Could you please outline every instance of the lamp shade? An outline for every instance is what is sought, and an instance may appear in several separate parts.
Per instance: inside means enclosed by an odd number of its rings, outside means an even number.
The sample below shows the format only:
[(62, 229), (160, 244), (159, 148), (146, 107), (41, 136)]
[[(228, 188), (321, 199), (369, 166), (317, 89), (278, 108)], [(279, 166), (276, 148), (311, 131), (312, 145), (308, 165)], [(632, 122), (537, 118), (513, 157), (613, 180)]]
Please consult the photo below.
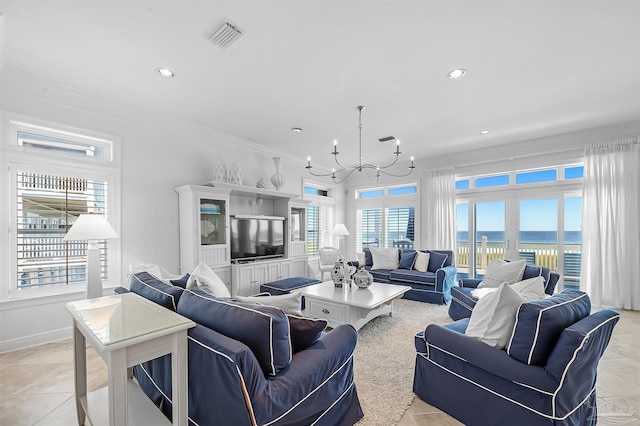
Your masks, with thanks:
[(336, 224), (332, 232), (333, 235), (338, 236), (347, 236), (351, 234), (349, 232), (344, 224)]
[(63, 240), (98, 240), (120, 238), (117, 233), (109, 223), (104, 216), (93, 214), (81, 214), (74, 223), (65, 236)]

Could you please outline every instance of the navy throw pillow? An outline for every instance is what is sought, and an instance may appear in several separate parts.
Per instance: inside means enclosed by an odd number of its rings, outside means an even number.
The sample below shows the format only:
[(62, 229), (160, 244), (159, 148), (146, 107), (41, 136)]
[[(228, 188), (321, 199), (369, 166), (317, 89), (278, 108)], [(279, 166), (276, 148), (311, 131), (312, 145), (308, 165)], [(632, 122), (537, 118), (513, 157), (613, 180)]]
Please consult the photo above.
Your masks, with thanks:
[(430, 255), (429, 262), (427, 270), (429, 272), (435, 272), (439, 269), (443, 267), (444, 264), (448, 257), (448, 255), (446, 254), (434, 251), (428, 251)]
[(191, 275), (187, 273), (184, 277), (177, 279), (170, 279), (170, 282), (175, 286), (185, 289), (190, 276)]
[(327, 321), (320, 319), (313, 319), (290, 315), (288, 315), (291, 335), (291, 341), (294, 353), (296, 353), (305, 349), (319, 339), (323, 331), (327, 326)]
[(178, 313), (187, 317), (198, 323), (245, 344), (251, 349), (264, 373), (272, 376), (288, 366), (291, 360), (292, 352), (290, 337), (289, 322), (286, 314), (278, 308), (262, 305), (253, 305), (249, 307), (237, 304), (227, 299), (221, 299), (198, 289), (184, 291), (178, 306)]
[(372, 254), (369, 248), (367, 247), (368, 248), (364, 248), (363, 250), (365, 257), (365, 265), (363, 266), (369, 266), (369, 267), (373, 266), (373, 261)]
[(184, 290), (163, 282), (147, 272), (139, 272), (131, 276), (130, 281), (130, 291), (135, 293), (164, 307), (171, 310), (176, 311), (179, 300)]
[(399, 264), (399, 268), (397, 269), (412, 269), (416, 259), (417, 253), (415, 250), (404, 250), (402, 253)]

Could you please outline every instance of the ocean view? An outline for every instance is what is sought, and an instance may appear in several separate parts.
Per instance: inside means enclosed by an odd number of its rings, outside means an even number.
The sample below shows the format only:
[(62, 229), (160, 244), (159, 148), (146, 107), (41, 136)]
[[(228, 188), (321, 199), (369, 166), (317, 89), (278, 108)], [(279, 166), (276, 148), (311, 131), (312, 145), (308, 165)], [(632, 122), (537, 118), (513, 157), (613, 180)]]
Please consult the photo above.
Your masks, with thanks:
[[(552, 244), (557, 243), (557, 231), (520, 231), (519, 235), (520, 243), (531, 243)], [(489, 243), (490, 242), (505, 242), (505, 231), (477, 231), (477, 242), (481, 241), (481, 236), (486, 236)], [(564, 236), (565, 244), (581, 244), (581, 231), (565, 231)], [(457, 231), (457, 242), (468, 242), (469, 236), (468, 231)]]

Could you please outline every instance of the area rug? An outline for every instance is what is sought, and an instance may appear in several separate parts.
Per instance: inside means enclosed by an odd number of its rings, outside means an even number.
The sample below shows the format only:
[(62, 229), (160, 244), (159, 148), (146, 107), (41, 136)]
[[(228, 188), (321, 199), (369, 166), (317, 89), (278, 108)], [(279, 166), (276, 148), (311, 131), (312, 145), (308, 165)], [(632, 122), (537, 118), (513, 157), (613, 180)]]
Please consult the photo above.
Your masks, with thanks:
[(412, 390), (416, 353), (414, 343), (414, 337), (417, 332), (425, 329), (428, 324), (433, 323), (442, 324), (450, 322), (447, 305), (437, 305), (400, 299), (394, 301), (394, 309), (393, 316), (383, 316), (375, 318), (358, 331), (358, 341), (354, 356), (355, 383), (364, 414), (364, 418), (356, 424), (360, 426), (385, 426), (397, 424), (415, 396)]

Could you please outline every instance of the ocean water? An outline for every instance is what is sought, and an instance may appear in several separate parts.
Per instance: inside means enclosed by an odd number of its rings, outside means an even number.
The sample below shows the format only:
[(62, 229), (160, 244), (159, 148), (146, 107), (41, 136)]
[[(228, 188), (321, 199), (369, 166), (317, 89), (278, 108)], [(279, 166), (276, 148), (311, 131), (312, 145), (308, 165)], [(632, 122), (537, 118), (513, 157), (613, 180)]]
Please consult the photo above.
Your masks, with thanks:
[[(533, 243), (552, 244), (557, 243), (558, 235), (557, 231), (520, 231), (519, 239), (521, 243)], [(478, 231), (476, 239), (479, 242), (482, 236), (486, 236), (489, 243), (490, 242), (505, 242), (505, 231)], [(581, 231), (565, 231), (564, 236), (565, 244), (581, 244)], [(468, 231), (457, 231), (457, 242), (468, 242), (469, 238)]]

